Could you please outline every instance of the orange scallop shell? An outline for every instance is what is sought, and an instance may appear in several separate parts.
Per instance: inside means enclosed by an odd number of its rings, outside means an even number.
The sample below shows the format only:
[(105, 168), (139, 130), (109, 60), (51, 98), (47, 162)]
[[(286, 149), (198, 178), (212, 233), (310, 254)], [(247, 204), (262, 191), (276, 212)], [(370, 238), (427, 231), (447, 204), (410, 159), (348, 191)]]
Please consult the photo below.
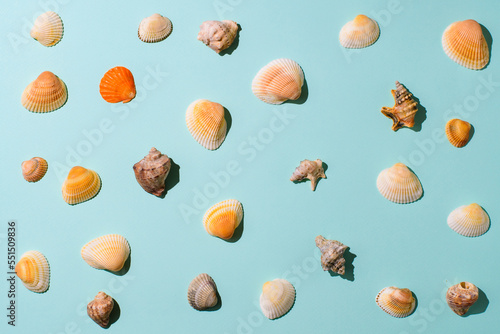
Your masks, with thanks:
[(453, 119), (448, 121), (445, 127), (445, 131), (448, 139), (451, 144), (456, 147), (460, 148), (466, 145), (470, 138), (471, 124), (465, 121), (458, 119)]
[(41, 293), (45, 292), (49, 288), (50, 272), (50, 267), (44, 255), (38, 251), (29, 251), (24, 253), (15, 267), (16, 275), (19, 277), (26, 288), (34, 292)]
[(94, 171), (79, 166), (75, 166), (70, 171), (62, 187), (62, 192), (63, 198), (67, 203), (72, 205), (84, 202), (96, 196), (100, 190), (101, 186), (101, 181), (98, 174)]
[(121, 102), (126, 103), (131, 101), (136, 95), (136, 91), (134, 79), (132, 73), (126, 67), (117, 66), (107, 71), (101, 80), (100, 85), (100, 93), (104, 100), (111, 103), (116, 103)]
[(40, 74), (37, 78), (27, 86), (22, 95), (21, 102), (22, 104), (27, 110), (38, 113), (44, 113), (53, 111), (63, 106), (67, 99), (67, 90), (64, 82), (51, 72), (45, 71)]
[(241, 203), (233, 199), (220, 202), (208, 209), (203, 218), (203, 223), (206, 230), (209, 234), (226, 240), (230, 239), (233, 235), (235, 230), (239, 225), (243, 216), (243, 209)]
[(210, 150), (214, 150), (220, 147), (226, 137), (227, 127), (227, 123), (224, 117), (225, 112), (223, 106), (218, 103), (203, 99), (199, 99), (191, 103), (186, 110), (186, 123), (189, 131), (198, 143)]
[(39, 157), (35, 157), (31, 159), (23, 162), (21, 166), (24, 179), (29, 182), (36, 182), (42, 179), (45, 174), (46, 174), (48, 167), (47, 161), (44, 159)]

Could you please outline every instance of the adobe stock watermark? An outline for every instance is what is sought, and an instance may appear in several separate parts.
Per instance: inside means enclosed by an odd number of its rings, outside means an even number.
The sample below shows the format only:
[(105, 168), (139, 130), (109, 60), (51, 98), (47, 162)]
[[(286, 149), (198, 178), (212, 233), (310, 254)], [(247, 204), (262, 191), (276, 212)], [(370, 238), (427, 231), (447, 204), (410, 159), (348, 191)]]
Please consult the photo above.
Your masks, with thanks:
[(245, 2), (242, 0), (214, 0), (213, 3), (214, 10), (216, 11), (220, 21), (221, 20), (227, 19), (226, 12), (230, 12), (232, 13), (234, 9), (242, 3)]

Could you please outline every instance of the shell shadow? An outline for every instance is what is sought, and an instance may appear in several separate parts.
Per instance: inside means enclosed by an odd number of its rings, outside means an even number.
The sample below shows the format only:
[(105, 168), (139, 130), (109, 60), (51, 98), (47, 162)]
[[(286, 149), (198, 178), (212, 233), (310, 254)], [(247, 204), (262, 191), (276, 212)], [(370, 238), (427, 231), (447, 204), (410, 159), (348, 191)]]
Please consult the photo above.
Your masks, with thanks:
[(122, 276), (126, 274), (129, 270), (131, 265), (132, 249), (130, 249), (130, 252), (129, 256), (125, 262), (123, 267), (120, 271), (116, 272), (105, 270), (117, 276)]
[(352, 282), (355, 280), (354, 273), (354, 268), (355, 268), (353, 264), (354, 258), (358, 256), (357, 255), (350, 252), (350, 247), (348, 247), (345, 251), (343, 256), (345, 260), (345, 271), (344, 275), (340, 275), (330, 270), (328, 271), (331, 277), (335, 277), (339, 276), (347, 280)]
[(415, 122), (413, 127), (409, 128), (415, 132), (420, 132), (422, 128), (422, 123), (427, 119), (426, 115), (427, 111), (425, 107), (421, 104), (419, 99), (413, 95), (413, 99), (418, 103), (417, 106), (417, 112), (415, 115), (414, 122)]
[(223, 50), (219, 53), (219, 56), (230, 55), (232, 54), (234, 50), (238, 47), (239, 43), (240, 32), (242, 29), (240, 25), (241, 24), (237, 24), (238, 28), (237, 33), (233, 42), (227, 49)]
[(226, 121), (227, 127), (226, 132), (226, 136), (227, 138), (227, 134), (228, 135), (232, 125), (232, 117), (228, 109), (224, 107), (224, 118)]
[(489, 51), (489, 59), (487, 64), (486, 65), (483, 69), (484, 69), (488, 67), (491, 61), (492, 55), (492, 48), (493, 40), (491, 35), (489, 31), (486, 27), (481, 24), (480, 24), (482, 31), (484, 37), (487, 43)]
[(203, 310), (203, 312), (213, 312), (219, 310), (222, 306), (222, 300), (218, 291), (216, 292), (217, 300), (218, 300), (216, 305), (210, 308)]
[(488, 307), (489, 303), (489, 301), (485, 293), (478, 287), (478, 292), (479, 292), (478, 296), (478, 300), (472, 305), (468, 311), (463, 317), (467, 317), (471, 315), (480, 314), (485, 312)]
[(292, 104), (296, 104), (300, 105), (305, 103), (307, 101), (309, 93), (308, 92), (308, 86), (306, 78), (304, 73), (304, 82), (301, 90), (301, 94), (299, 98), (296, 100), (287, 100), (282, 104), (288, 104), (286, 103)]
[(171, 163), (171, 167), (168, 175), (165, 181), (165, 189), (161, 196), (158, 196), (163, 199), (166, 195), (173, 187), (179, 183), (180, 179), (180, 166), (174, 162), (175, 161), (171, 158), (170, 157)]
[(234, 243), (238, 241), (241, 237), (243, 233), (244, 229), (244, 218), (245, 220), (244, 214), (239, 225), (236, 229), (233, 235), (230, 239), (224, 241), (231, 243)]
[(414, 292), (412, 292), (412, 295), (415, 300), (415, 306), (413, 311), (407, 316), (409, 316), (414, 313), (415, 313), (416, 309), (417, 311), (418, 305), (418, 299)]
[(109, 322), (107, 326), (105, 328), (107, 329), (119, 319), (121, 314), (121, 310), (119, 305), (117, 301), (113, 298), (114, 305), (109, 318)]

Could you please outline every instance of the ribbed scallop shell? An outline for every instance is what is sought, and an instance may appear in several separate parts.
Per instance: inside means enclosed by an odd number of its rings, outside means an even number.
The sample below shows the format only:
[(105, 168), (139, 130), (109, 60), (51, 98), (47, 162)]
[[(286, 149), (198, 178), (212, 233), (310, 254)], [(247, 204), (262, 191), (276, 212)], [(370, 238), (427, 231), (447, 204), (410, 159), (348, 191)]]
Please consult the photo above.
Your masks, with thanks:
[(275, 280), (266, 282), (263, 286), (263, 291), (260, 297), (260, 306), (263, 313), (268, 319), (276, 319), (286, 314), (293, 306), (295, 299), (295, 289), (291, 283), (284, 279), (273, 279)]
[(238, 26), (236, 22), (227, 20), (222, 21), (206, 21), (201, 24), (199, 33), (197, 39), (201, 41), (208, 46), (213, 50), (218, 53), (228, 48), (233, 42), (237, 34), (238, 30)]
[(453, 119), (448, 121), (445, 127), (445, 131), (448, 139), (450, 143), (454, 146), (459, 148), (465, 146), (468, 142), (470, 138), (471, 124), (465, 121), (458, 119)]
[(343, 47), (348, 48), (363, 48), (373, 44), (378, 39), (380, 32), (379, 27), (376, 21), (364, 15), (358, 15), (354, 20), (347, 23), (343, 26), (340, 32), (339, 37), (340, 42)]
[(72, 205), (84, 202), (96, 196), (100, 190), (101, 186), (101, 181), (99, 175), (95, 171), (78, 166), (74, 166), (70, 171), (62, 186), (62, 192), (63, 198), (67, 203)]
[(456, 232), (467, 237), (475, 237), (480, 236), (488, 231), (490, 224), (490, 220), (488, 214), (484, 211), (482, 207), (475, 203), (462, 206), (454, 210), (450, 213), (447, 220), (448, 226)]
[(208, 209), (203, 218), (203, 223), (206, 230), (209, 234), (226, 240), (230, 239), (233, 235), (235, 230), (239, 225), (243, 216), (243, 209), (241, 203), (235, 199), (230, 199), (217, 203)]
[(401, 318), (408, 316), (414, 311), (416, 305), (415, 300), (412, 293), (409, 289), (401, 289), (391, 286), (393, 287), (387, 287), (381, 290), (378, 294), (376, 298), (376, 302), (382, 310), (394, 317)]
[(36, 182), (42, 179), (45, 174), (46, 174), (48, 167), (47, 161), (44, 159), (39, 157), (35, 157), (31, 159), (26, 161), (21, 164), (22, 172), (24, 179), (29, 182)]
[(52, 73), (48, 71), (44, 71), (37, 78), (27, 86), (22, 95), (21, 102), (26, 109), (33, 112), (40, 113), (51, 112), (63, 106), (67, 99), (67, 91), (66, 86), (62, 80)]
[(207, 273), (202, 273), (192, 280), (188, 288), (188, 292), (187, 296), (189, 304), (196, 310), (204, 310), (213, 307), (217, 304), (218, 300), (217, 295), (217, 288), (215, 283), (213, 279)]
[(461, 316), (465, 314), (474, 303), (478, 300), (479, 294), (478, 288), (474, 284), (467, 282), (462, 282), (451, 287), (447, 290), (446, 299), (449, 306), (455, 313)]
[(21, 280), (26, 288), (34, 292), (41, 293), (46, 291), (49, 287), (50, 273), (49, 265), (44, 255), (38, 251), (28, 251), (22, 255), (18, 263), (16, 264), (15, 271), (17, 275)]
[(189, 131), (196, 141), (209, 150), (214, 150), (220, 147), (226, 136), (227, 124), (224, 115), (224, 107), (218, 103), (203, 99), (199, 99), (189, 105), (186, 112), (186, 123)]
[(63, 34), (63, 24), (61, 19), (58, 14), (52, 11), (48, 11), (48, 12), (41, 14), (35, 21), (30, 33), (31, 37), (32, 37), (43, 45), (49, 47), (56, 45), (62, 38)]
[(162, 15), (156, 13), (151, 16), (143, 19), (139, 26), (138, 32), (138, 36), (143, 42), (150, 43), (154, 43), (159, 42), (165, 39), (169, 36), (172, 31), (172, 22), (167, 17), (163, 17)]
[(396, 163), (395, 165), (382, 171), (377, 178), (377, 188), (382, 195), (389, 200), (396, 203), (403, 204), (411, 203), (419, 199), (423, 195), (423, 190), (420, 182), (415, 174), (407, 168), (408, 167), (401, 163)]
[(133, 75), (126, 67), (118, 66), (107, 71), (104, 75), (100, 82), (100, 93), (104, 100), (111, 103), (116, 103), (121, 102), (126, 103), (131, 101), (136, 95), (136, 89)]
[(107, 328), (109, 324), (110, 316), (114, 306), (114, 301), (112, 297), (101, 291), (96, 296), (92, 301), (88, 303), (87, 308), (87, 313), (90, 318), (100, 326), (104, 328)]
[(82, 247), (81, 252), (82, 258), (91, 266), (97, 269), (102, 269), (110, 271), (117, 272), (121, 270), (130, 254), (130, 247), (128, 241), (123, 236), (116, 234), (111, 234), (102, 236), (91, 241)]
[(482, 29), (479, 23), (474, 20), (466, 20), (452, 23), (451, 25), (447, 27), (442, 36), (442, 45), (445, 53), (455, 62), (469, 69), (478, 70), (483, 68), (489, 63), (489, 52), (488, 45), (482, 32)]
[(297, 100), (301, 94), (301, 89), (304, 82), (304, 75), (300, 66), (294, 61), (290, 59), (283, 59), (277, 59), (264, 66), (257, 74), (253, 80), (252, 85), (252, 90), (255, 96), (266, 103), (275, 104), (280, 104), (288, 100)]

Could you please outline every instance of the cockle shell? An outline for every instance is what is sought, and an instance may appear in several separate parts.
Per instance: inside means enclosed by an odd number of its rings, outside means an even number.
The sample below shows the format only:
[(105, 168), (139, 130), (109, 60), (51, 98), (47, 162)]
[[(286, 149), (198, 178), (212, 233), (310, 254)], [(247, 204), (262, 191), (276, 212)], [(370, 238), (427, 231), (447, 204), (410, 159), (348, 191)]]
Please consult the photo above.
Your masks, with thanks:
[(144, 18), (141, 22), (139, 26), (138, 32), (138, 36), (141, 41), (148, 43), (154, 43), (159, 42), (165, 39), (169, 36), (172, 31), (172, 22), (168, 18), (156, 13), (151, 16)]
[(300, 97), (302, 88), (304, 81), (304, 75), (300, 66), (294, 61), (290, 59), (276, 59), (265, 66), (259, 71), (253, 80), (252, 85), (252, 92), (261, 100), (270, 104), (280, 104), (288, 100), (296, 100)]
[(101, 291), (96, 296), (92, 301), (88, 303), (87, 308), (87, 313), (90, 318), (100, 326), (104, 328), (108, 327), (111, 313), (113, 309), (114, 305), (114, 301), (112, 297)]
[(340, 32), (339, 37), (340, 42), (343, 47), (348, 48), (363, 48), (373, 44), (378, 39), (380, 32), (379, 27), (376, 21), (364, 15), (357, 15), (354, 20), (347, 23), (343, 26)]
[(489, 63), (489, 50), (488, 45), (483, 34), (481, 25), (474, 20), (468, 20), (455, 22), (448, 26), (444, 32), (442, 38), (442, 46), (447, 56), (457, 63), (469, 69), (478, 70), (483, 68)]
[(218, 303), (217, 292), (217, 288), (215, 283), (213, 279), (207, 273), (202, 273), (192, 280), (188, 288), (188, 292), (187, 297), (189, 303), (194, 309), (199, 310), (204, 310), (213, 307)]
[(130, 254), (130, 247), (128, 241), (123, 236), (116, 234), (111, 234), (102, 236), (91, 241), (82, 247), (81, 252), (82, 257), (91, 267), (116, 272), (120, 271), (123, 267)]
[(220, 147), (226, 136), (227, 124), (224, 115), (224, 107), (218, 103), (203, 99), (199, 99), (191, 103), (188, 107), (186, 113), (186, 122), (189, 131), (196, 141), (209, 150), (214, 150)]
[(46, 173), (48, 168), (47, 160), (39, 157), (35, 157), (31, 159), (22, 162), (21, 166), (22, 170), (22, 174), (25, 180), (29, 182), (36, 182), (42, 179)]
[(404, 126), (409, 127), (413, 127), (415, 122), (414, 118), (418, 110), (418, 104), (413, 97), (413, 96), (403, 85), (396, 81), (396, 90), (390, 90), (395, 100), (395, 104), (393, 108), (383, 107), (381, 111), (385, 116), (392, 119), (393, 123), (392, 130), (396, 131)]
[(38, 113), (44, 113), (53, 111), (63, 106), (67, 99), (67, 91), (66, 86), (62, 80), (52, 73), (48, 71), (44, 71), (37, 78), (27, 86), (22, 95), (21, 102), (22, 104), (27, 110)]
[(217, 203), (208, 209), (203, 218), (203, 224), (207, 232), (211, 235), (227, 240), (233, 236), (235, 230), (239, 225), (243, 217), (243, 209), (241, 203), (234, 199), (230, 199)]
[(314, 161), (306, 160), (301, 161), (300, 165), (296, 168), (291, 177), (289, 181), (298, 182), (308, 178), (311, 182), (311, 187), (312, 191), (314, 191), (318, 182), (319, 178), (326, 178), (324, 172), (322, 160), (318, 159)]
[(148, 155), (134, 165), (133, 168), (135, 175), (137, 181), (145, 191), (156, 196), (161, 196), (165, 190), (165, 181), (170, 171), (171, 165), (171, 160), (167, 155), (163, 154), (155, 148), (153, 146)]
[(450, 308), (457, 314), (461, 316), (465, 314), (474, 303), (478, 300), (479, 294), (478, 288), (474, 284), (467, 282), (462, 282), (451, 287), (447, 290), (446, 297), (447, 302)]
[(62, 191), (63, 199), (69, 204), (73, 205), (81, 203), (91, 199), (97, 195), (101, 187), (101, 181), (99, 175), (95, 171), (78, 166), (74, 166), (69, 172), (67, 177), (62, 186)]
[(100, 82), (100, 93), (104, 100), (111, 103), (116, 103), (121, 102), (126, 103), (131, 101), (136, 95), (136, 89), (134, 79), (132, 73), (126, 67), (118, 66), (107, 71), (104, 75)]
[(238, 26), (236, 22), (228, 20), (222, 21), (206, 21), (201, 24), (199, 33), (197, 39), (201, 41), (206, 45), (219, 54), (223, 50), (227, 49), (233, 42), (237, 34), (238, 30)]
[(345, 245), (335, 240), (328, 240), (319, 234), (315, 239), (316, 246), (319, 248), (322, 254), (321, 257), (321, 261), (322, 267), (324, 271), (331, 271), (341, 275), (345, 275), (345, 260), (343, 257), (343, 255), (348, 246)]
[(404, 204), (411, 203), (420, 199), (423, 194), (423, 190), (420, 182), (418, 178), (408, 167), (401, 163), (396, 163), (395, 165), (382, 171), (377, 178), (377, 187), (382, 196), (395, 203)]
[(35, 21), (30, 33), (31, 37), (32, 37), (43, 45), (49, 47), (56, 45), (62, 38), (63, 34), (63, 24), (61, 19), (58, 14), (52, 11), (48, 11), (48, 12), (41, 14)]
[(447, 122), (445, 127), (445, 131), (448, 139), (451, 144), (456, 147), (460, 148), (466, 145), (470, 138), (471, 124), (465, 121), (458, 119), (452, 119)]
[(416, 304), (415, 299), (409, 289), (400, 289), (396, 287), (392, 286), (393, 287), (387, 287), (381, 290), (378, 294), (376, 298), (376, 302), (382, 310), (394, 317), (401, 318), (408, 316), (414, 311)]
[(276, 319), (286, 314), (293, 306), (295, 299), (295, 289), (291, 283), (284, 279), (275, 279), (275, 280), (264, 283), (263, 287), (263, 291), (260, 297), (260, 306), (263, 313), (268, 319)]
[(483, 235), (489, 229), (490, 221), (489, 217), (482, 207), (475, 203), (462, 206), (454, 210), (450, 213), (447, 220), (448, 226), (456, 232), (467, 237), (475, 237)]
[(22, 255), (15, 267), (15, 271), (17, 275), (21, 280), (26, 288), (34, 292), (41, 293), (45, 292), (49, 288), (50, 272), (49, 265), (44, 255), (38, 251), (28, 251)]

